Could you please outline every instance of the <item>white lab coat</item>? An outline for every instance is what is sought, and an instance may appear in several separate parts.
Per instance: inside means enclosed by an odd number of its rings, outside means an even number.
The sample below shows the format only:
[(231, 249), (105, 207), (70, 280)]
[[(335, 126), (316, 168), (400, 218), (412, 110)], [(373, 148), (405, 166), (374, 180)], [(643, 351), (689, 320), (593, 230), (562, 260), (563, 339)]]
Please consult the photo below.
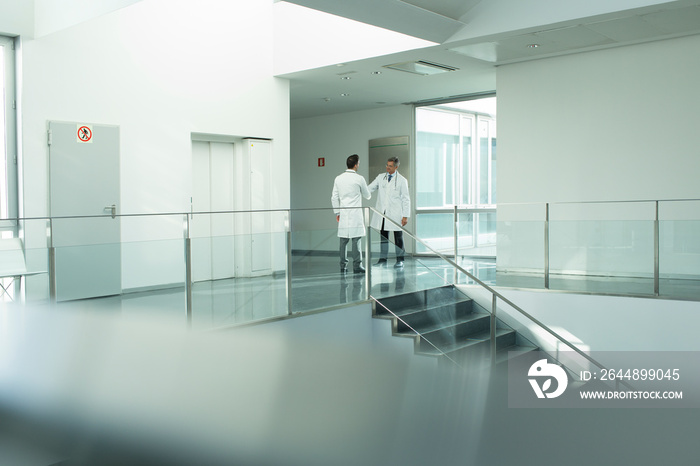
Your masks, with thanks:
[[(371, 195), (364, 177), (358, 174), (353, 169), (349, 169), (335, 178), (331, 199), (332, 206), (336, 215), (340, 215), (338, 226), (338, 237), (345, 238), (353, 238), (365, 236), (364, 216), (362, 210), (362, 196), (369, 200)], [(358, 207), (358, 209), (345, 209), (349, 207)]]
[[(392, 177), (391, 181), (388, 181), (388, 173), (379, 174), (368, 187), (371, 193), (378, 189), (379, 193), (376, 206), (376, 210), (395, 222), (400, 225), (403, 217), (410, 217), (411, 206), (407, 180), (397, 170)], [(371, 223), (371, 227), (377, 230), (381, 230), (383, 217), (373, 212)], [(393, 223), (387, 221), (384, 224), (384, 231), (396, 231), (401, 229)]]

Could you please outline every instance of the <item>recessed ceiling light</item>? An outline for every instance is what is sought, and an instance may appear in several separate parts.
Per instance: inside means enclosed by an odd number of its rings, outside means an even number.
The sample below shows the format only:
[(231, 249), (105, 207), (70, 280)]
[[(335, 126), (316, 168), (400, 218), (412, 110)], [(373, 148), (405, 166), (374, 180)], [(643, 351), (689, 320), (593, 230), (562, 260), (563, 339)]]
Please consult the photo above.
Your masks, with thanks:
[(530, 48), (536, 48), (540, 47), (540, 44), (539, 44), (533, 43), (535, 44), (528, 44), (527, 47)]
[(340, 94), (342, 97), (346, 97), (351, 95), (348, 93), (342, 93)]
[(343, 80), (349, 80), (352, 78), (349, 76), (344, 76), (340, 78)]
[(377, 75), (383, 74), (380, 72), (382, 71), (374, 71), (370, 74)]

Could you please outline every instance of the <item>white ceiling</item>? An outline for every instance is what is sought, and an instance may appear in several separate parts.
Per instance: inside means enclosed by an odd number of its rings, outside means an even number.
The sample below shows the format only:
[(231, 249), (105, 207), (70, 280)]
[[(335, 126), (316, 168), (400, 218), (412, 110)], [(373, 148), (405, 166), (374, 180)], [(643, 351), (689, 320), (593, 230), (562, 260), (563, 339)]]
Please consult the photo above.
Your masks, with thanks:
[[(464, 36), (470, 13), (489, 0), (334, 0), (287, 0), (287, 1), (435, 42), (439, 45), (280, 75), (290, 80), (291, 118), (301, 118), (369, 109), (406, 103), (445, 99), (496, 90), (495, 69), (499, 65), (700, 33), (700, 1), (677, 1), (557, 22), (510, 31), (458, 40), (449, 39)], [(459, 68), (455, 71), (425, 76), (384, 68), (387, 64), (423, 60)]]

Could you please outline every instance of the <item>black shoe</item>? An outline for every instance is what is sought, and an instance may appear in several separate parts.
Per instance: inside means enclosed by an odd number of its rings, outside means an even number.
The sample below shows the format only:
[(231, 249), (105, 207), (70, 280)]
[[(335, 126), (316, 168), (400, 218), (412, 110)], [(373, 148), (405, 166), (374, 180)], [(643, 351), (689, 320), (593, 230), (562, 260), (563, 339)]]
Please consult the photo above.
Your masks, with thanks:
[(385, 266), (387, 263), (387, 259), (379, 259), (375, 264), (375, 266)]
[(364, 267), (360, 266), (354, 268), (354, 273), (357, 274), (365, 273), (366, 271)]
[(340, 268), (340, 272), (341, 274), (345, 274), (347, 271), (346, 267), (342, 266)]
[(394, 266), (394, 268), (403, 268), (404, 266), (404, 265), (403, 261), (397, 261)]

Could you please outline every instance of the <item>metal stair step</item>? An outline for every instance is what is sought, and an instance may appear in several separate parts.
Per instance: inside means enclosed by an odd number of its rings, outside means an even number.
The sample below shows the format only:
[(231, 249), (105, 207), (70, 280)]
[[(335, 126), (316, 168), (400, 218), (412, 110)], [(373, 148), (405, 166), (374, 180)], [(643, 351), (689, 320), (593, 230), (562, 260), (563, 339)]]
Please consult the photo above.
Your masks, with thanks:
[[(478, 347), (484, 348), (490, 340), (490, 330), (486, 330), (469, 335), (459, 341), (446, 344), (436, 344), (438, 350), (429, 343), (421, 344), (420, 351), (432, 352), (439, 354), (440, 352), (450, 354), (469, 348)], [(515, 338), (515, 331), (508, 329), (496, 329), (496, 336), (497, 348), (500, 341), (509, 338)]]
[[(401, 317), (425, 311), (429, 311), (438, 308), (456, 305), (463, 305), (471, 303), (473, 301), (471, 299), (466, 297), (457, 300), (443, 303), (434, 303), (430, 305), (418, 304), (412, 306), (392, 309), (393, 308), (386, 306), (395, 314)], [(387, 311), (383, 309), (384, 313)]]
[(444, 354), (448, 354), (474, 346), (482, 343), (482, 341), (476, 340), (466, 340), (442, 346), (434, 347), (427, 344), (423, 347), (416, 351), (416, 354), (419, 354), (431, 356), (440, 356)]
[(466, 299), (464, 295), (451, 286), (443, 287), (402, 294), (384, 298), (377, 300), (382, 304), (377, 306), (377, 312), (381, 311), (383, 305), (394, 312), (404, 309), (415, 309), (426, 308)]
[(399, 330), (396, 334), (401, 336), (408, 335), (414, 336), (415, 334), (414, 330), (422, 334), (426, 334), (455, 327), (461, 324), (463, 324), (489, 318), (489, 314), (485, 313), (471, 313), (464, 316), (456, 318), (454, 320), (447, 322), (435, 322), (429, 325), (422, 325), (413, 327), (413, 330), (406, 328)]

